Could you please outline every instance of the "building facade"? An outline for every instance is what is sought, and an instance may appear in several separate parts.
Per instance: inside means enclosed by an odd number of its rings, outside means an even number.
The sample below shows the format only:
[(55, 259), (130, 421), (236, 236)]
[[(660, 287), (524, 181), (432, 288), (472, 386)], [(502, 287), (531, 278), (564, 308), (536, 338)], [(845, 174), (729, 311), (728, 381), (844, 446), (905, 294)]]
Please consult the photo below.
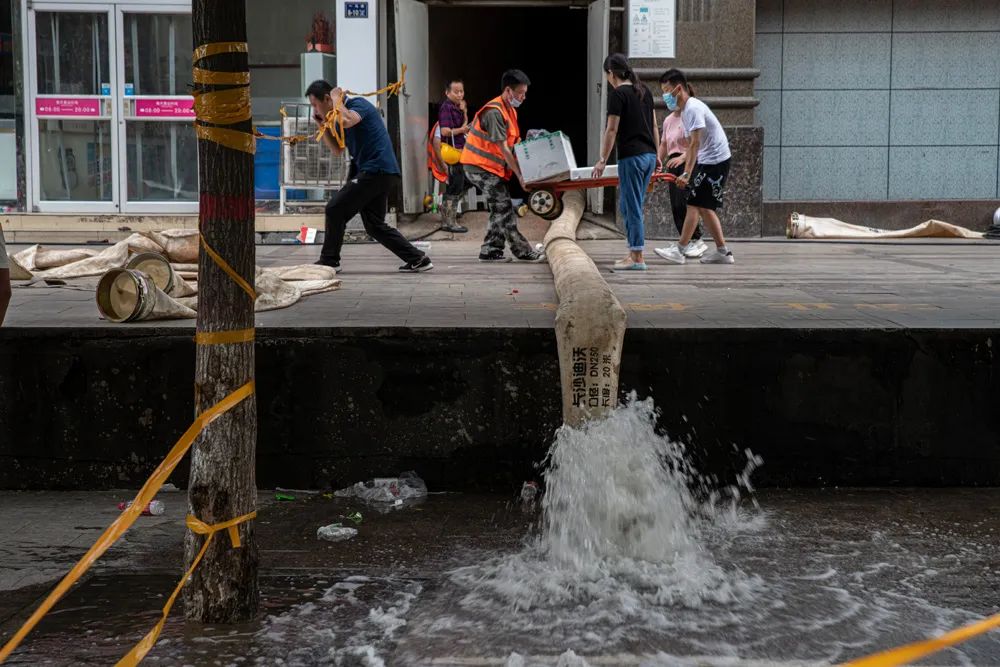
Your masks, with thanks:
[[(675, 0), (674, 57), (635, 59), (636, 70), (657, 94), (659, 73), (673, 65), (688, 71), (699, 95), (718, 112), (734, 143), (734, 171), (725, 221), (740, 236), (780, 233), (791, 209), (865, 223), (912, 224), (931, 215), (975, 228), (985, 228), (1000, 196), (1000, 0)], [(27, 213), (108, 214), (194, 213), (197, 196), (196, 149), (188, 91), (191, 68), (190, 2), (165, 0), (116, 3), (70, 0), (0, 0), (0, 205)], [(283, 102), (300, 99), (303, 82), (299, 64), (314, 15), (322, 11), (335, 27), (338, 84), (363, 93), (397, 80), (406, 65), (406, 87), (402, 97), (378, 100), (405, 172), (395, 203), (402, 212), (418, 213), (428, 188), (423, 146), (433, 111), (449, 78), (464, 78), (470, 106), (476, 107), (498, 93), (500, 72), (511, 66), (525, 70), (534, 82), (520, 116), (525, 129), (563, 130), (571, 137), (580, 165), (595, 161), (603, 127), (605, 95), (601, 62), (609, 51), (629, 51), (634, 34), (630, 0), (370, 0), (364, 3), (335, 0), (246, 1), (255, 122), (275, 125)], [(670, 235), (669, 208), (654, 196), (650, 214), (651, 235)], [(613, 212), (614, 190), (590, 194), (592, 211)]]

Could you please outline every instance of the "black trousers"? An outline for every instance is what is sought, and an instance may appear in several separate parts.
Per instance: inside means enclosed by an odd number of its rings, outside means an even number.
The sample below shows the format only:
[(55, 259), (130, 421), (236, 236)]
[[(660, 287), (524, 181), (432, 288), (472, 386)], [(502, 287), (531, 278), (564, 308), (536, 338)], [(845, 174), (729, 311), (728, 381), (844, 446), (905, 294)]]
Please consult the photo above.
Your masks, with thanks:
[[(672, 213), (675, 226), (677, 228), (678, 234), (682, 233), (687, 210), (688, 190), (678, 188), (672, 181), (669, 185), (669, 190)], [(699, 221), (691, 240), (697, 240), (702, 238), (702, 231), (701, 224)], [(684, 165), (673, 168), (670, 168), (666, 171), (680, 177), (684, 170)], [(669, 160), (682, 154), (672, 154), (668, 156)]]
[(463, 166), (460, 162), (459, 164), (449, 165), (449, 178), (445, 192), (445, 196), (454, 201), (458, 201), (463, 196), (470, 186), (466, 181)]
[(389, 189), (399, 180), (399, 176), (391, 174), (368, 174), (362, 172), (351, 180), (329, 200), (325, 208), (325, 238), (319, 259), (325, 263), (339, 265), (346, 226), (353, 217), (360, 213), (366, 231), (372, 238), (392, 252), (404, 262), (413, 263), (423, 259), (424, 253), (417, 249), (396, 230), (385, 223)]

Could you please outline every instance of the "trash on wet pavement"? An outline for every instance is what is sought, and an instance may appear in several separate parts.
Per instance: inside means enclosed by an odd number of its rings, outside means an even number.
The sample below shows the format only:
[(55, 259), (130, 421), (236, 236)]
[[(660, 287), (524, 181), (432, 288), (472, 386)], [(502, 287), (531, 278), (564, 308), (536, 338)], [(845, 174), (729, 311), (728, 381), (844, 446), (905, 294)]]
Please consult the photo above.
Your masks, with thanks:
[(303, 225), (300, 228), (299, 234), (295, 240), (303, 244), (315, 244), (318, 231), (317, 229)]
[(389, 504), (393, 506), (401, 506), (405, 501), (425, 498), (428, 492), (425, 482), (413, 471), (407, 471), (394, 478), (377, 478), (363, 482), (359, 482), (349, 487), (336, 491), (334, 495), (341, 498), (349, 498), (353, 497), (372, 504)]
[[(141, 514), (145, 516), (157, 516), (162, 515), (165, 511), (165, 506), (160, 500), (153, 500), (144, 508)], [(132, 506), (133, 501), (120, 502), (117, 509), (123, 511)]]
[(287, 493), (275, 492), (275, 500), (282, 501), (294, 501), (297, 499), (296, 496)]
[(339, 523), (336, 523), (320, 527), (317, 531), (317, 538), (323, 540), (334, 542), (349, 540), (356, 536), (358, 532), (356, 528), (345, 527)]
[(322, 491), (316, 490), (295, 489), (279, 487), (275, 487), (275, 491), (279, 493), (283, 493), (295, 495), (319, 495)]
[(527, 508), (533, 508), (540, 495), (540, 489), (538, 483), (534, 481), (525, 481), (522, 486), (520, 497), (521, 505)]

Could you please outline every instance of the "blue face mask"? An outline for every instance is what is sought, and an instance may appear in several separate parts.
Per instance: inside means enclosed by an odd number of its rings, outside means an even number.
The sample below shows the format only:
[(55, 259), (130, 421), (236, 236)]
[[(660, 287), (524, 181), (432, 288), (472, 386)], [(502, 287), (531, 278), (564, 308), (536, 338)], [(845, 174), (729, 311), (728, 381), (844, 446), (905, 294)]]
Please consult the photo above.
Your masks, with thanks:
[(662, 96), (663, 100), (667, 107), (671, 112), (677, 110), (677, 100), (675, 96), (671, 93), (664, 93)]

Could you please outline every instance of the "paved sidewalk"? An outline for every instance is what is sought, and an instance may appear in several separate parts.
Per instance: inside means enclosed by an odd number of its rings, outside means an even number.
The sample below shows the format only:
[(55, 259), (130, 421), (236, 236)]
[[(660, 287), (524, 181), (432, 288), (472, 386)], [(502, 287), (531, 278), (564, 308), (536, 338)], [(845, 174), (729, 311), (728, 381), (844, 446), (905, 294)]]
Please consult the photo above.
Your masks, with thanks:
[[(959, 241), (835, 242), (773, 240), (733, 242), (737, 265), (709, 267), (696, 262), (672, 267), (650, 252), (648, 273), (611, 273), (607, 268), (624, 251), (620, 241), (584, 241), (581, 245), (591, 254), (627, 310), (630, 328), (995, 328), (1000, 326), (1000, 243)], [(547, 264), (484, 264), (477, 261), (478, 243), (445, 241), (432, 243), (433, 272), (417, 275), (397, 274), (398, 260), (375, 243), (345, 246), (341, 291), (309, 297), (288, 309), (258, 314), (258, 327), (476, 327), (551, 328), (557, 301)], [(193, 327), (193, 320), (112, 325), (99, 320), (92, 290), (38, 287), (16, 288), (6, 327)], [(262, 266), (309, 263), (319, 255), (317, 246), (259, 246), (257, 259)]]

